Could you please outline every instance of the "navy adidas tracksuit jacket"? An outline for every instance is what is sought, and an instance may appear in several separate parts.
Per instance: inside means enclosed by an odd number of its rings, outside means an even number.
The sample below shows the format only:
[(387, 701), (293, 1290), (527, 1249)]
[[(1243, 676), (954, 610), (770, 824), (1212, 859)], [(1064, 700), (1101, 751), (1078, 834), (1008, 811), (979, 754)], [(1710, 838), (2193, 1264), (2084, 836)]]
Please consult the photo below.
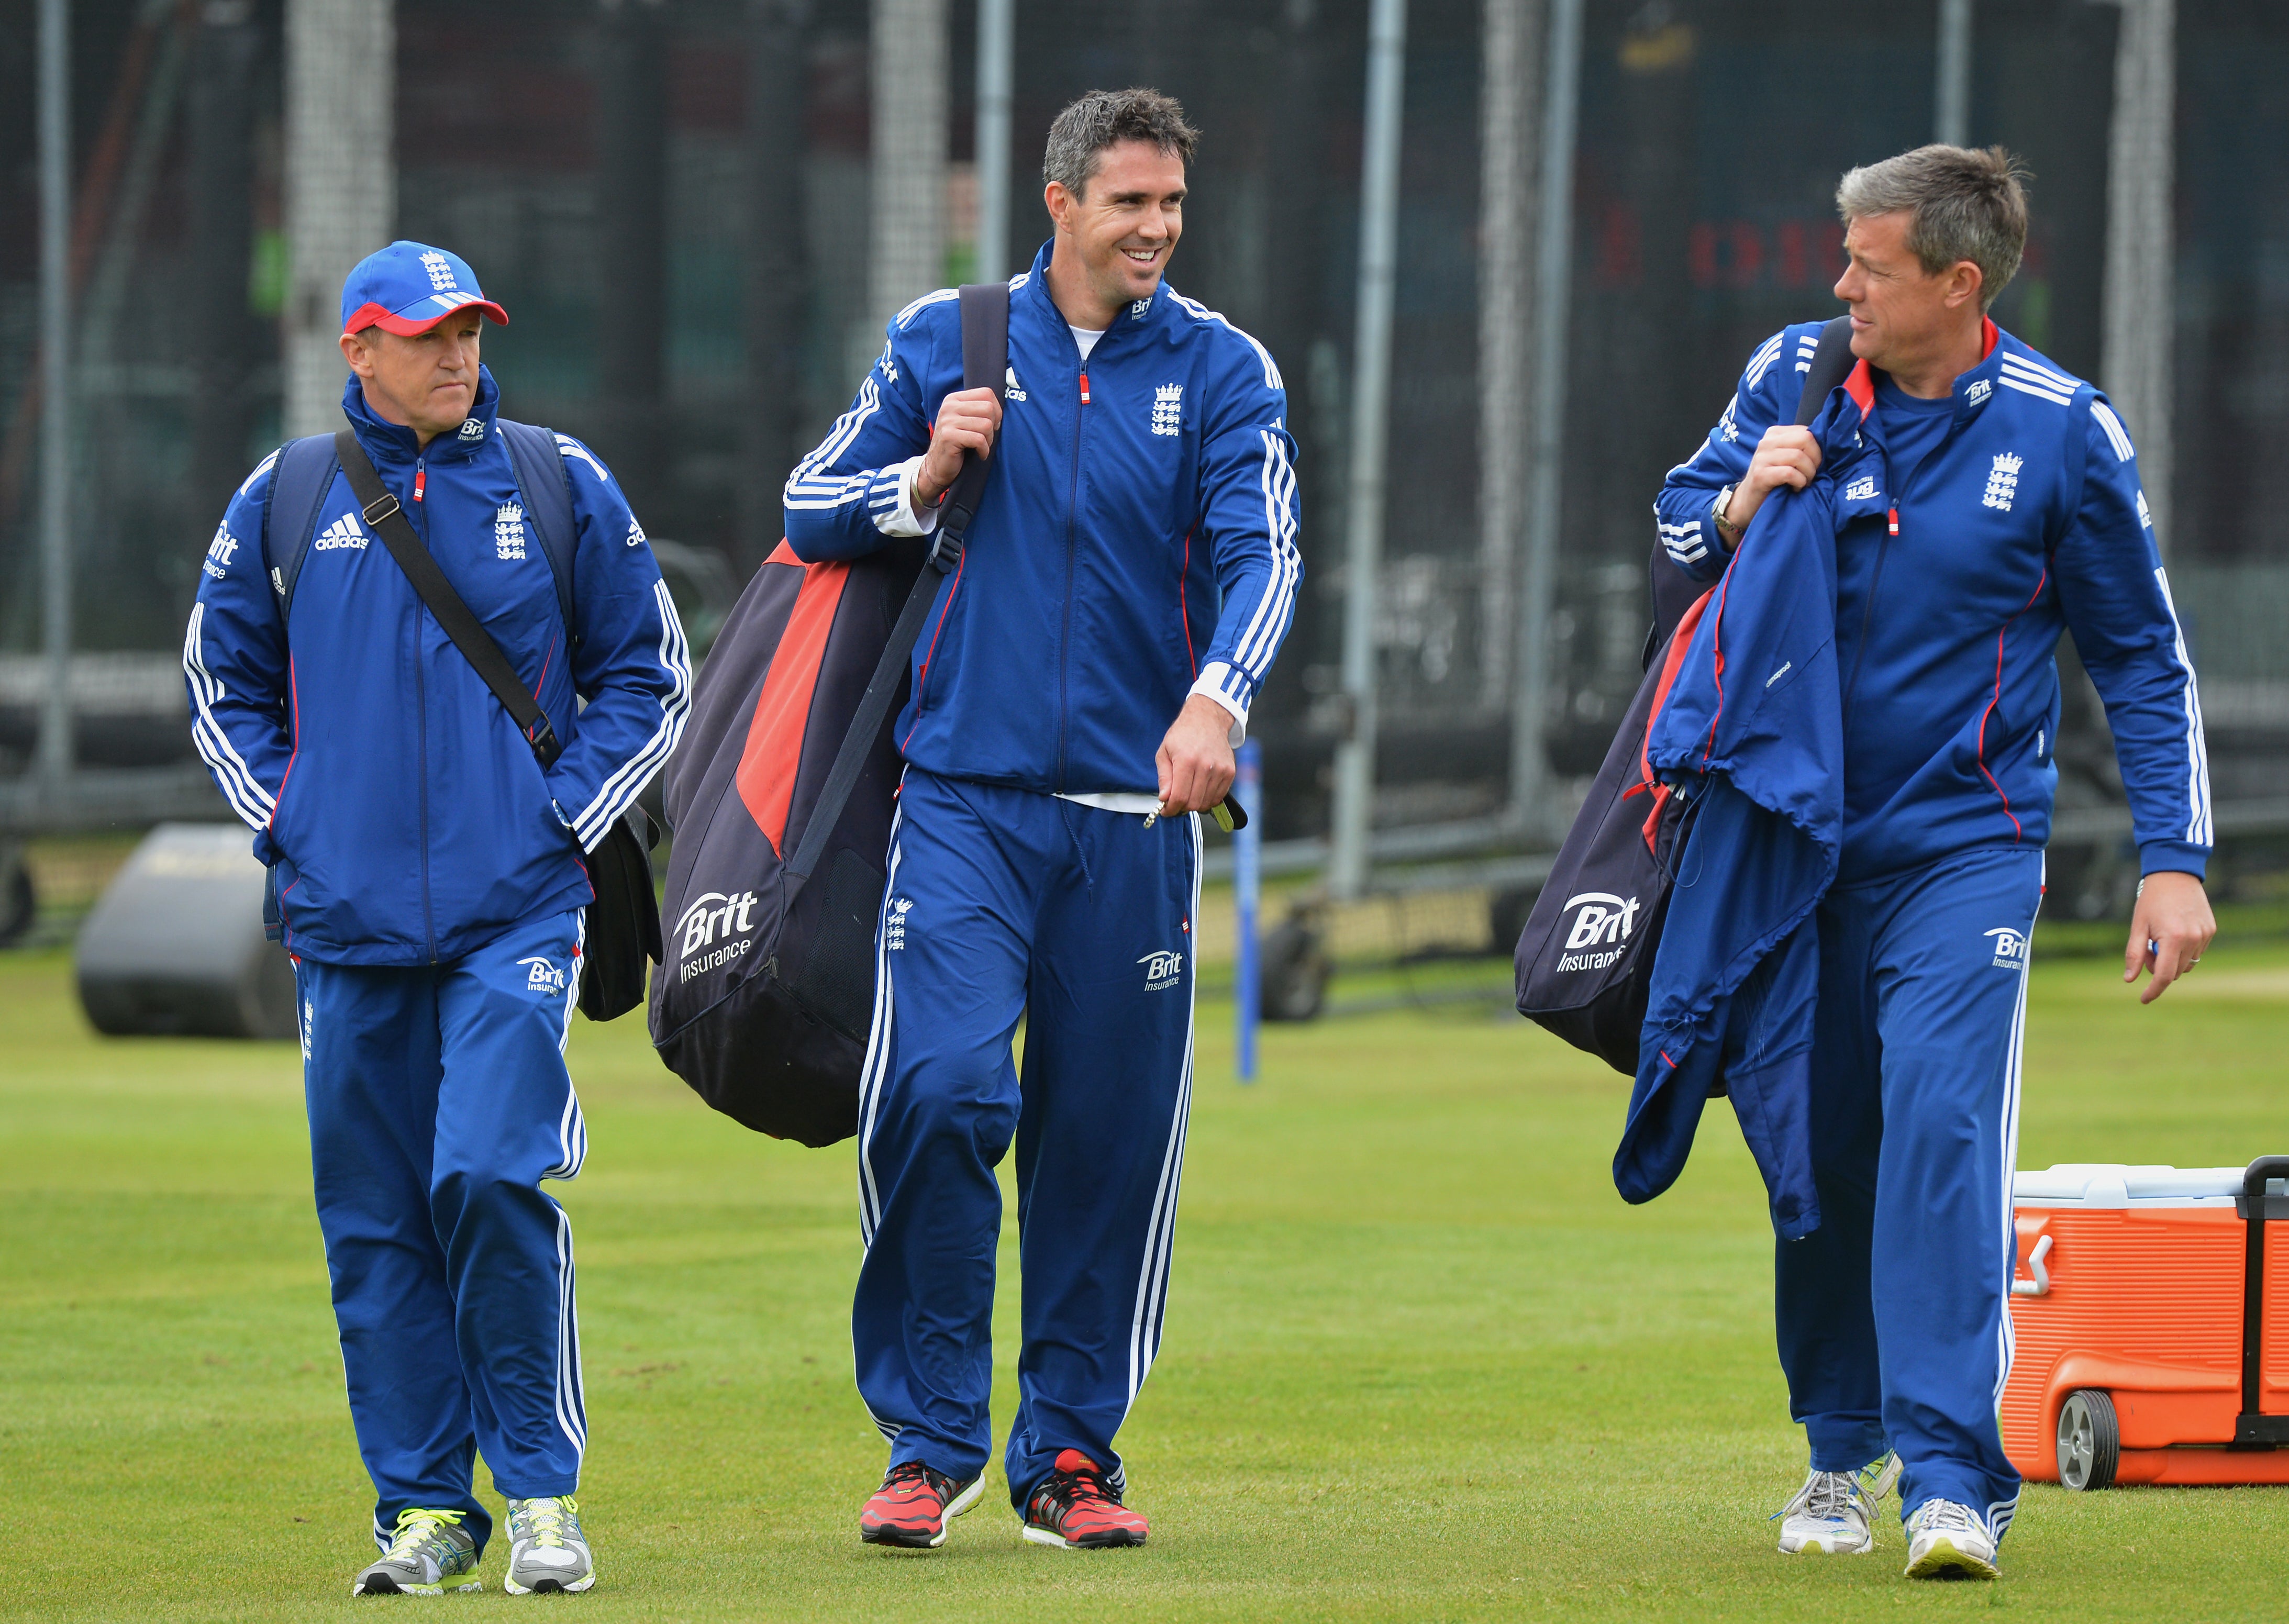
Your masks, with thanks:
[(617, 482), (583, 445), (558, 435), (578, 528), (570, 630), (496, 419), (499, 394), (488, 372), (462, 431), (419, 448), (412, 432), (374, 417), (353, 378), (343, 401), (350, 425), (419, 535), (538, 699), (565, 749), (545, 774), (506, 712), (422, 605), (339, 473), (318, 509), (290, 607), (272, 577), (299, 541), (267, 505), (275, 453), (237, 490), (208, 550), (183, 649), (197, 747), (275, 880), (286, 943), (296, 956), (316, 1192), (361, 1449), (378, 1491), (377, 1538), (409, 1507), (461, 1509), (482, 1547), (490, 1523), (470, 1487), (471, 1450), (481, 1447), (503, 1493), (518, 1497), (572, 1492), (585, 1441), (568, 1223), (539, 1181), (577, 1174), (586, 1139), (561, 1049), (578, 991), (583, 912), (593, 897), (583, 861), (676, 744), (689, 697), (689, 664), (673, 602)]
[[(878, 938), (878, 1000), (862, 1089), (859, 1166), (865, 1259), (853, 1318), (860, 1394), (900, 1462), (919, 1460), (961, 1480), (978, 1474), (989, 1453), (990, 1325), (1001, 1200), (993, 1168), (1015, 1141), (1025, 1277), (1019, 1403), (1005, 1461), (1016, 1505), (1067, 1447), (1120, 1474), (1113, 1442), (1159, 1345), (1191, 1081), (1191, 1007), (1200, 840), (1196, 816), (1147, 823), (1160, 742), (1192, 691), (1213, 696), (1242, 724), (1291, 618), (1299, 569), (1291, 443), (1280, 373), (1259, 344), (1166, 286), (1127, 308), (1087, 356), (1046, 289), (1047, 248), (1012, 286), (1003, 423), (961, 566), (942, 586), (915, 654), (912, 697), (897, 726), (907, 761)], [(906, 495), (941, 399), (961, 386), (958, 306), (950, 289), (901, 311), (853, 404), (786, 484), (786, 536), (805, 560), (854, 556), (918, 529)], [(1011, 1068), (1011, 1037), (1026, 1019), (1024, 1077)]]
[(1702, 794), (1656, 962), (1642, 1066), (1616, 1178), (1642, 1199), (1676, 1176), (1710, 1079), (1725, 1078), (1774, 1194), (1781, 1356), (1817, 1469), (1850, 1471), (1892, 1448), (1903, 1459), (1902, 1516), (1939, 1497), (1971, 1507), (2000, 1539), (2011, 1522), (2021, 1481), (2004, 1453), (1994, 1412), (2010, 1362), (2011, 1200), (2029, 939), (2040, 898), (2060, 705), (2053, 647), (2070, 630), (2108, 708), (2145, 869), (2201, 872), (2212, 840), (2207, 775), (2195, 677), (2173, 611), (2128, 435), (2105, 399), (1989, 322), (1987, 354), (1924, 425), (1936, 435), (1910, 471), (1894, 456), (1917, 410), (1861, 362), (1814, 424), (1824, 461), (1811, 489), (1769, 498), (1729, 561), (1712, 545), (1714, 492), (1742, 475), (1766, 427), (1785, 418), (1821, 330), (1791, 326), (1759, 348), (1707, 445), (1671, 474), (1656, 506), (1661, 537), (1679, 568), (1719, 583), (1647, 749), (1652, 764)]

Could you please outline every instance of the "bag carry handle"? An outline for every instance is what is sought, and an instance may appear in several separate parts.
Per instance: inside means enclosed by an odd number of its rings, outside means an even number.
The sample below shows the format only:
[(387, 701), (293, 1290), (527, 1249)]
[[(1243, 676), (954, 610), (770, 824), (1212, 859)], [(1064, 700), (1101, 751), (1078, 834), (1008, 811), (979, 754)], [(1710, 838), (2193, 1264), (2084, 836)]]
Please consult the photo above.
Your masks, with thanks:
[[(786, 895), (789, 906), (814, 872), (905, 682), (909, 661), (944, 578), (960, 568), (966, 539), (986, 488), (987, 463), (966, 452), (961, 469), (945, 498), (924, 566), (915, 580), (808, 819), (802, 839), (785, 869), (794, 880)], [(967, 284), (959, 289), (964, 388), (1001, 387), (1008, 370), (1009, 286), (999, 283)]]
[(545, 771), (562, 754), (562, 747), (544, 712), (492, 637), (489, 634), (413, 530), (396, 497), (386, 490), (375, 467), (352, 429), (345, 426), (334, 435), (336, 453), (369, 528), (382, 540), (419, 596), (447, 635), (511, 715)]
[(2289, 1220), (2289, 1198), (2268, 1196), (2266, 1187), (2270, 1179), (2289, 1177), (2289, 1155), (2257, 1158), (2246, 1169), (2242, 1196), (2237, 1200), (2237, 1210), (2246, 1224), (2240, 1414), (2237, 1418), (2234, 1449), (2266, 1449), (2289, 1443), (2289, 1416), (2264, 1414), (2261, 1411), (2265, 1242), (2268, 1220)]

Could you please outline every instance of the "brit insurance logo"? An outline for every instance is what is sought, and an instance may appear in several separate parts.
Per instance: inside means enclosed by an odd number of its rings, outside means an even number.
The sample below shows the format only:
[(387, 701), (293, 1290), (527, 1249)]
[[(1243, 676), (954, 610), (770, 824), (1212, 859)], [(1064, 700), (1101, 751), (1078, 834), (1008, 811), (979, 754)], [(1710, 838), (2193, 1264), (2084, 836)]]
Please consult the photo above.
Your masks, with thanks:
[(2030, 941), (2026, 935), (2012, 927), (1997, 927), (1983, 933), (1993, 943), (1994, 954), (1991, 962), (1994, 967), (2013, 970), (2023, 969), (2027, 962)]
[(1573, 921), (1555, 970), (1562, 972), (1607, 968), (1620, 959), (1641, 905), (1636, 897), (1623, 898), (1613, 894), (1594, 892), (1577, 895), (1567, 901), (1564, 911), (1573, 912)]
[(527, 990), (545, 997), (556, 997), (565, 991), (566, 975), (546, 958), (536, 956), (520, 959), (518, 963), (528, 967)]
[(1178, 985), (1182, 980), (1185, 955), (1178, 951), (1159, 950), (1141, 957), (1137, 962), (1144, 967), (1144, 990), (1148, 992), (1161, 991)]
[(521, 561), (525, 558), (527, 537), (523, 512), (516, 502), (501, 504), (497, 512), (495, 524), (497, 558), (501, 561)]
[(725, 894), (710, 891), (697, 898), (678, 921), (674, 933), (679, 940), (679, 980), (684, 983), (743, 956), (753, 947), (754, 911), (759, 900), (754, 891)]
[(1848, 483), (1844, 493), (1846, 500), (1853, 501), (1870, 499), (1876, 496), (1876, 482), (1872, 474), (1863, 476)]
[(473, 417), (465, 420), (458, 432), (458, 438), (466, 442), (471, 442), (483, 439), (487, 432), (486, 426), (483, 420)]
[(1983, 506), (2007, 513), (2011, 511), (2023, 463), (2020, 456), (2007, 452), (1995, 456), (1982, 501)]
[(355, 515), (344, 513), (320, 533), (313, 544), (314, 551), (350, 549), (364, 551), (370, 539), (361, 529)]
[(1992, 394), (1992, 385), (1989, 380), (1980, 379), (1974, 382), (1966, 390), (1966, 402), (1968, 407), (1975, 409), (1984, 404)]
[(1154, 435), (1176, 436), (1180, 434), (1183, 385), (1168, 384), (1159, 386), (1156, 392), (1151, 423), (1151, 431)]
[(227, 523), (219, 526), (202, 566), (203, 572), (216, 579), (222, 579), (240, 544), (239, 540), (228, 533)]

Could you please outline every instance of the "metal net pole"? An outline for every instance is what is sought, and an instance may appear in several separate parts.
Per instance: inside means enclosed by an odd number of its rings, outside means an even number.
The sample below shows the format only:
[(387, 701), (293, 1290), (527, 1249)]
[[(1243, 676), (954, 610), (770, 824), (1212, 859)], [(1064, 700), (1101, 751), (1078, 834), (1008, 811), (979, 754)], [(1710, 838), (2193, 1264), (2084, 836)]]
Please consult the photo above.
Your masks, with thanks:
[(62, 800), (74, 758), (69, 681), (72, 632), (71, 510), (72, 342), (68, 256), (71, 199), (69, 7), (67, 0), (41, 0), (37, 48), (39, 83), (37, 161), (40, 193), (42, 361), (41, 534), (44, 570), (44, 641), (49, 666), (37, 760), (45, 794)]
[(392, 157), (395, 57), (394, 7), (384, 0), (288, 0), (286, 13), (285, 222), (291, 274), (284, 316), (284, 422), (289, 436), (329, 432), (339, 425), (339, 402), (346, 371), (339, 349), (340, 289), (355, 262), (389, 242), (395, 214), (395, 168)]
[(941, 286), (945, 272), (945, 201), (948, 107), (947, 99), (948, 30), (945, 0), (873, 0), (871, 55), (871, 216), (870, 317), (878, 322), (915, 299)]

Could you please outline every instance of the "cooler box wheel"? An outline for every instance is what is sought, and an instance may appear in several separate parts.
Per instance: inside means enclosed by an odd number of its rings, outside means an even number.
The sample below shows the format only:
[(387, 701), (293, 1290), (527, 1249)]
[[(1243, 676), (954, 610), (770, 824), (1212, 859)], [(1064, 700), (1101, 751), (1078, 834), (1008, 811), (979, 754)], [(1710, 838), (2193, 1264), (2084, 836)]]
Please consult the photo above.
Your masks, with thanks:
[(2070, 1491), (2102, 1490), (2114, 1484), (2119, 1459), (2120, 1433), (2111, 1397), (2101, 1390), (2083, 1389), (2070, 1393), (2062, 1405), (2057, 1434), (2057, 1461), (2061, 1483)]

